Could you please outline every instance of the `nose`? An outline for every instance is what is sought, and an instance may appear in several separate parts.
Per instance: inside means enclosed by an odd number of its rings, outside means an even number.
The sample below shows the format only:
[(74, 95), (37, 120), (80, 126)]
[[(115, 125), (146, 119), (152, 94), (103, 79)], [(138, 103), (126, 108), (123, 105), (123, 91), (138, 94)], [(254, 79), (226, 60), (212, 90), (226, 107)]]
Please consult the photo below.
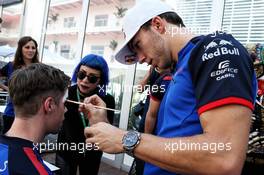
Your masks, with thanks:
[(86, 77), (81, 81), (84, 81), (88, 83), (90, 83), (89, 79), (88, 81), (88, 76), (84, 76)]

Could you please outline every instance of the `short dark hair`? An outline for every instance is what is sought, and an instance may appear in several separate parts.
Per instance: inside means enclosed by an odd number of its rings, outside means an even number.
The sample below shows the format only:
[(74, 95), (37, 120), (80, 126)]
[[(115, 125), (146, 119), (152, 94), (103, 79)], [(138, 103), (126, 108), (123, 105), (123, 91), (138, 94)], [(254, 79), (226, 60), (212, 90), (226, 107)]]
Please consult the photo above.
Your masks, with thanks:
[[(185, 26), (181, 17), (175, 12), (166, 12), (164, 13), (163, 13), (159, 15), (158, 16), (170, 23), (176, 25), (180, 27), (185, 27)], [(151, 20), (153, 19), (150, 19), (150, 20), (143, 24), (142, 27), (143, 28), (148, 29), (151, 24)]]
[(60, 70), (51, 66), (46, 65), (41, 63), (34, 63), (27, 67), (20, 69), (16, 70), (12, 75), (9, 81), (9, 93), (15, 108), (15, 112), (25, 115), (35, 115), (38, 111), (40, 107), (42, 102), (49, 96), (54, 97), (55, 103), (58, 104), (63, 95), (70, 84), (70, 78), (66, 75)]

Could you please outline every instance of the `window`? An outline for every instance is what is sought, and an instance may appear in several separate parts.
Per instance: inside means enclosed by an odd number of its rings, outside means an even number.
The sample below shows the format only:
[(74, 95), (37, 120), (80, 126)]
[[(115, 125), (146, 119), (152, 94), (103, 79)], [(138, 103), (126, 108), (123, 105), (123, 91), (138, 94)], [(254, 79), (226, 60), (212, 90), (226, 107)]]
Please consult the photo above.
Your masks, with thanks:
[(74, 19), (74, 17), (67, 17), (69, 18), (64, 18), (64, 27), (67, 28), (71, 28), (76, 27), (76, 23)]
[(167, 0), (166, 2), (172, 6), (181, 18), (182, 18), (185, 25), (188, 29), (191, 29), (191, 31), (197, 34), (207, 34), (210, 30), (210, 25), (212, 13), (212, 8), (213, 0)]
[(45, 32), (45, 36), (43, 45), (49, 46), (49, 49), (43, 49), (43, 57), (42, 62), (46, 64), (51, 65), (64, 71), (66, 74), (71, 76), (74, 67), (79, 60), (81, 56), (75, 54), (78, 53), (82, 46), (78, 45), (78, 38), (80, 38), (84, 35), (78, 30), (83, 28), (77, 19), (84, 19), (82, 15), (83, 15), (82, 11), (84, 6), (83, 2), (88, 2), (81, 0), (50, 0), (48, 12), (48, 20), (50, 21), (50, 25), (47, 25)]
[(102, 56), (104, 55), (104, 46), (91, 46), (91, 52), (92, 54), (96, 54)]
[(108, 15), (96, 15), (95, 18), (95, 27), (106, 26), (107, 26), (108, 19)]
[[(0, 3), (10, 3), (10, 5), (8, 6), (0, 6), (0, 16), (2, 20), (2, 23), (0, 27), (0, 46), (3, 45), (8, 45), (15, 48), (16, 46), (17, 48), (17, 41), (18, 41), (21, 34), (21, 27), (22, 19), (21, 17), (23, 16), (24, 4), (22, 3), (12, 5), (11, 6), (12, 2), (6, 1), (4, 2), (0, 0)], [(12, 58), (13, 60), (13, 55)]]
[(61, 56), (66, 57), (64, 58), (69, 58), (70, 54), (69, 56), (70, 52), (70, 45), (61, 45), (61, 49), (60, 53), (61, 51)]
[(263, 13), (264, 9), (264, 0), (235, 0), (237, 1), (231, 0), (225, 0), (224, 13), (222, 25), (222, 28), (230, 33), (234, 35), (234, 37), (244, 44), (247, 43), (254, 43), (261, 42), (261, 44), (264, 40), (264, 17)]

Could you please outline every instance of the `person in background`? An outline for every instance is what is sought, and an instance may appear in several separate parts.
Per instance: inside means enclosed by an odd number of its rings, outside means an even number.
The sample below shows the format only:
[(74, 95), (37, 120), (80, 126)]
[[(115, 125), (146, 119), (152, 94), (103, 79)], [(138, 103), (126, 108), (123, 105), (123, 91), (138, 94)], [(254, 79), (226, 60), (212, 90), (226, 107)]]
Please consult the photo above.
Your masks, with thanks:
[(165, 94), (169, 84), (172, 78), (171, 68), (163, 69), (155, 68), (157, 73), (159, 73), (159, 77), (158, 77), (150, 88), (149, 93), (150, 91), (150, 95), (149, 106), (146, 115), (144, 131), (144, 133), (154, 134), (155, 136), (155, 132), (154, 131), (156, 123), (159, 110), (160, 104)]
[[(105, 91), (109, 82), (109, 69), (107, 64), (104, 58), (100, 56), (92, 54), (89, 54), (82, 58), (80, 62), (75, 69), (73, 74), (72, 81), (73, 85), (69, 88), (69, 100), (81, 102), (87, 97), (91, 96), (96, 94), (102, 98), (108, 107), (114, 109), (115, 107), (115, 102), (113, 97)], [(79, 167), (79, 171), (80, 175), (97, 175), (99, 168), (102, 155), (102, 152), (97, 150), (88, 150), (84, 151), (76, 150), (58, 150), (56, 156), (56, 164), (60, 169), (60, 174), (65, 175), (73, 175), (77, 173), (77, 167)], [(85, 144), (84, 128), (90, 126), (91, 122), (88, 120), (88, 116), (86, 116), (78, 110), (79, 105), (70, 103), (67, 103), (66, 106), (68, 110), (65, 114), (65, 119), (62, 128), (59, 133), (57, 143), (65, 143), (69, 144), (73, 143), (77, 145)], [(114, 111), (107, 111), (107, 121), (111, 124), (113, 123)]]
[[(147, 73), (139, 83), (139, 84), (143, 90), (147, 89), (148, 93), (145, 102), (142, 117), (140, 121), (138, 132), (147, 133), (154, 134), (154, 129), (156, 122), (157, 117), (160, 103), (171, 79), (171, 68), (169, 68), (161, 70), (160, 69), (156, 67), (157, 68), (150, 67), (149, 71)], [(144, 161), (135, 157), (129, 172), (128, 174), (131, 175), (143, 175), (144, 169)]]
[[(152, 86), (156, 80), (160, 75), (158, 71), (156, 71), (156, 69), (152, 67), (151, 66), (143, 78), (139, 81), (138, 86), (141, 88), (138, 88), (138, 92), (141, 93), (143, 93), (146, 89), (147, 91), (147, 93), (144, 102), (142, 99), (137, 105), (143, 106), (143, 108), (142, 112), (140, 112), (141, 119), (139, 123), (138, 131), (140, 132), (144, 132), (145, 128), (145, 125), (146, 115), (148, 111), (149, 107), (150, 99), (149, 90)], [(129, 171), (128, 175), (142, 175), (144, 170), (144, 164), (145, 162), (135, 157)]]
[[(38, 63), (39, 61), (38, 46), (37, 42), (31, 37), (29, 36), (25, 36), (21, 38), (20, 38), (18, 42), (18, 46), (16, 51), (15, 56), (13, 61), (6, 64), (0, 71), (0, 76), (2, 77), (6, 77), (8, 81), (9, 80), (13, 72), (14, 71), (21, 68), (29, 66), (32, 63)], [(3, 133), (7, 132), (10, 128), (14, 120), (14, 116), (15, 116), (14, 110), (11, 97), (10, 99), (9, 97), (7, 104), (7, 105), (3, 114)], [(4, 84), (0, 84), (0, 87), (5, 90), (8, 91), (8, 87)]]
[[(159, 0), (141, 0), (136, 2), (135, 6), (127, 11), (123, 21), (123, 28), (125, 39), (124, 46), (116, 53), (116, 59), (122, 64), (131, 64), (136, 62), (150, 64), (154, 67), (165, 68), (176, 62), (175, 72), (166, 93), (161, 102), (154, 135), (130, 131), (125, 131), (102, 122), (98, 122), (100, 117), (103, 122), (106, 114), (104, 110), (96, 109), (90, 104), (104, 106), (104, 103), (97, 95), (84, 100), (86, 105), (81, 105), (82, 112), (89, 112), (91, 120), (95, 119), (97, 123), (85, 129), (86, 143), (98, 143), (100, 150), (109, 153), (118, 153), (125, 152), (145, 161), (144, 174), (148, 175), (203, 174), (240, 175), (246, 157), (251, 119), (256, 97), (257, 83), (252, 61), (246, 49), (232, 35), (219, 31), (206, 35), (196, 36), (185, 26), (180, 16), (167, 4)], [(136, 19), (135, 14), (141, 17)]]
[(149, 88), (151, 88), (154, 83), (158, 78), (160, 75), (158, 71), (152, 67), (151, 66), (143, 78), (138, 85), (142, 88), (138, 88), (139, 90), (143, 90), (141, 91), (137, 91), (140, 93), (144, 92), (146, 90), (148, 91), (144, 105), (144, 108), (139, 125), (139, 127), (138, 131), (140, 132), (144, 132), (145, 126), (145, 120), (146, 116), (149, 106), (150, 97)]
[(57, 133), (62, 124), (64, 117), (64, 113), (66, 109), (64, 105), (67, 97), (67, 90), (71, 79), (60, 70), (44, 64), (39, 63), (35, 63), (17, 70), (12, 75), (9, 82), (9, 93), (14, 106), (16, 116), (12, 126), (4, 135), (0, 135), (0, 175), (34, 175), (45, 174), (49, 175), (53, 174), (49, 168), (44, 163), (40, 155), (41, 151), (39, 146), (45, 136), (50, 133)]

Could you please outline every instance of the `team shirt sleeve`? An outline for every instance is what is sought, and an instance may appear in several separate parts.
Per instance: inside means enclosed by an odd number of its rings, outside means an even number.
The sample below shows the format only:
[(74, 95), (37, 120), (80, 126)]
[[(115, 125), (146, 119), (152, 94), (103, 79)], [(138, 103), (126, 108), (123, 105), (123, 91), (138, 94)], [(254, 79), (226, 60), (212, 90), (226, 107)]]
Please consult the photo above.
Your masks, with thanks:
[(208, 110), (225, 105), (232, 104), (237, 104), (245, 106), (253, 110), (254, 108), (254, 102), (256, 91), (256, 79), (253, 67), (253, 63), (244, 47), (230, 35), (224, 34), (219, 34), (214, 36), (207, 36), (205, 40), (201, 42), (193, 49), (189, 62), (189, 67), (192, 78), (195, 94), (197, 101), (197, 106), (199, 115)]

